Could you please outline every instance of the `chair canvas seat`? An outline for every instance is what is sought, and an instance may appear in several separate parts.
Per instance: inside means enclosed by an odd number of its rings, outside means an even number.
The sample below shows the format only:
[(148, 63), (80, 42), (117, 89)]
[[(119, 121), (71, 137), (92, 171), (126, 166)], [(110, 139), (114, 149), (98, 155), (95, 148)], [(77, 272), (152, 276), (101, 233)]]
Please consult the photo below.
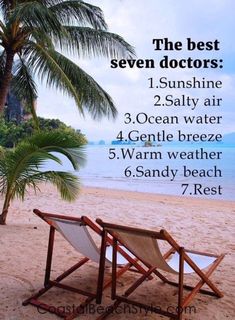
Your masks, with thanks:
[[(112, 246), (108, 246), (106, 250), (106, 259), (109, 264), (112, 264), (112, 260), (113, 248)], [(128, 262), (118, 251), (117, 253), (117, 265), (123, 265), (128, 263)], [(134, 259), (135, 257), (131, 252), (124, 247), (122, 246), (120, 246), (123, 250), (124, 251), (132, 258)]]
[[(87, 231), (87, 227), (78, 222), (70, 221), (63, 221), (57, 218), (50, 218), (51, 221), (53, 221), (53, 225), (62, 235), (74, 248), (76, 250), (84, 255), (94, 262), (99, 263), (100, 257), (100, 250), (95, 243), (88, 230)], [(107, 265), (112, 266), (112, 247), (108, 245), (106, 252), (106, 261)], [(119, 252), (117, 255), (117, 265), (123, 265), (129, 263)], [(134, 258), (134, 255), (128, 250), (122, 246), (122, 248), (130, 257)]]
[[(188, 253), (188, 255), (197, 266), (202, 270), (208, 268), (216, 259), (217, 258), (213, 257), (202, 255), (192, 253)], [(168, 265), (176, 272), (179, 273), (179, 259), (180, 257), (178, 253), (176, 251), (173, 255), (172, 253), (171, 259), (167, 261)], [(196, 271), (192, 269), (187, 262), (184, 261), (184, 274), (196, 273), (194, 272)]]
[(85, 226), (78, 222), (70, 221), (61, 221), (60, 219), (54, 218), (50, 218), (50, 219), (53, 223), (53, 225), (57, 231), (59, 231), (62, 235), (72, 246), (76, 251), (80, 252), (80, 253), (94, 262), (99, 263), (100, 256), (100, 252), (90, 234)]
[[(157, 240), (150, 237), (138, 236), (134, 234), (130, 234), (126, 231), (118, 230), (118, 234), (123, 241), (124, 245), (126, 243), (131, 250), (135, 254), (139, 257), (143, 257), (143, 260), (148, 262), (150, 266), (155, 267), (161, 270), (174, 274), (179, 274), (179, 256), (178, 251), (172, 254), (169, 260), (164, 259)], [(211, 265), (216, 259), (215, 257), (208, 256), (200, 254), (191, 253), (187, 253), (192, 260), (201, 270), (205, 269)], [(189, 274), (195, 272), (189, 265), (185, 260), (184, 262), (184, 274)], [(122, 246), (128, 253), (130, 255), (134, 256), (129, 250)], [(117, 264), (119, 258), (119, 262), (122, 256), (121, 257), (120, 253), (117, 257)], [(112, 257), (110, 253), (109, 257), (109, 261), (112, 261)], [(151, 252), (151, 254), (148, 253)], [(106, 256), (107, 259), (107, 253)]]

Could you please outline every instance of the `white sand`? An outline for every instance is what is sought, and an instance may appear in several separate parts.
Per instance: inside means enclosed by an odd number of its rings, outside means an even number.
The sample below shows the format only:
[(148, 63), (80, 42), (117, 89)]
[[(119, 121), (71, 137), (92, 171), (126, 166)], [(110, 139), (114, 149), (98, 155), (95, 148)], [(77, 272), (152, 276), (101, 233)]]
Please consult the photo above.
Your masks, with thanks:
[[(93, 219), (99, 217), (107, 221), (158, 230), (165, 227), (179, 243), (187, 248), (200, 250), (215, 253), (227, 253), (226, 257), (211, 278), (218, 287), (224, 292), (225, 296), (221, 299), (203, 295), (197, 295), (191, 304), (196, 308), (196, 313), (184, 315), (184, 319), (213, 320), (235, 319), (235, 244), (235, 224), (234, 220), (235, 208), (235, 202), (206, 200), (129, 192), (92, 188), (84, 188), (79, 198), (73, 203), (68, 203), (61, 200), (53, 188), (47, 185), (43, 187), (42, 193), (35, 195), (31, 191), (23, 203), (17, 200), (12, 203), (7, 222), (7, 226), (0, 226), (0, 302), (0, 319), (6, 320), (39, 319), (56, 319), (56, 315), (47, 314), (40, 314), (36, 308), (30, 305), (23, 307), (20, 303), (43, 285), (43, 277), (45, 268), (46, 252), (48, 237), (48, 226), (31, 212), (35, 207), (44, 211), (76, 216), (86, 215)], [(168, 285), (164, 285), (159, 281), (154, 279), (144, 283), (133, 296), (144, 302), (152, 303), (158, 306), (170, 306), (177, 302), (177, 289)], [(77, 261), (80, 257), (59, 234), (56, 238), (55, 257), (53, 265), (52, 278)], [(75, 286), (86, 288), (95, 289), (97, 270), (97, 265), (92, 263), (74, 273), (67, 281)], [(53, 289), (44, 296), (50, 304), (77, 306), (85, 298), (73, 293), (69, 293), (59, 289)], [(131, 314), (119, 315), (111, 315), (110, 319), (168, 319), (155, 314)], [(123, 275), (119, 282), (122, 291), (139, 276), (129, 272)], [(106, 289), (103, 307), (111, 303), (109, 289)], [(95, 319), (95, 315), (86, 315), (80, 318)], [(4, 202), (0, 198), (0, 205)], [(111, 271), (107, 270), (107, 277)], [(189, 282), (193, 281), (190, 276)]]

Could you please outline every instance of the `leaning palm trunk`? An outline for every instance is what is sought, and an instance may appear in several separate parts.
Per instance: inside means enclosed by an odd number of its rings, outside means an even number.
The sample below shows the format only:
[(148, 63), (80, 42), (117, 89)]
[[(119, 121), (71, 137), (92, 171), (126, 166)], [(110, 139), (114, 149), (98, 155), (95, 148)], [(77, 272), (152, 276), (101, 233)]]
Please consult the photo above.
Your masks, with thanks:
[(7, 96), (11, 80), (12, 76), (12, 71), (14, 59), (14, 53), (15, 52), (11, 51), (6, 54), (6, 60), (5, 69), (0, 84), (0, 114), (3, 112), (6, 101)]
[(13, 193), (12, 192), (11, 187), (12, 186), (8, 185), (7, 191), (6, 191), (4, 203), (2, 208), (2, 212), (0, 216), (0, 225), (4, 225), (6, 224), (6, 220), (8, 212), (10, 206), (10, 202), (13, 197)]
[(5, 210), (5, 212), (4, 210), (0, 216), (0, 225), (5, 225), (6, 223), (6, 218), (8, 210)]
[(8, 211), (10, 204), (10, 197), (8, 197), (6, 196), (3, 206), (1, 215), (0, 216), (0, 225), (4, 225), (6, 224), (6, 220), (8, 212)]

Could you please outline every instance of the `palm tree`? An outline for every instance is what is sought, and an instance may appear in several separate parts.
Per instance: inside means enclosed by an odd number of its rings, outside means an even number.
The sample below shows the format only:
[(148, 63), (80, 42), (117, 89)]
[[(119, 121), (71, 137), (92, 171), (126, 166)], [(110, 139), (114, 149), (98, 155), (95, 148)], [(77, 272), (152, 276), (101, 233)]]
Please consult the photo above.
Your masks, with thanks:
[(45, 81), (48, 86), (61, 90), (75, 100), (79, 110), (83, 114), (85, 108), (94, 119), (103, 116), (114, 117), (117, 111), (111, 98), (98, 84), (95, 80), (77, 65), (60, 52), (64, 52), (82, 57), (104, 56), (109, 57), (130, 57), (134, 56), (134, 50), (123, 38), (116, 34), (107, 31), (107, 26), (100, 8), (79, 0), (0, 0), (0, 13), (3, 17), (0, 21), (0, 113), (3, 111), (7, 94), (11, 85), (16, 95), (28, 105), (31, 106), (31, 111), (36, 118), (34, 103), (37, 94), (37, 89), (34, 81), (36, 77)]
[(45, 182), (50, 182), (55, 185), (60, 193), (62, 198), (66, 200), (71, 201), (75, 199), (79, 190), (79, 182), (77, 176), (71, 173), (60, 171), (47, 171), (42, 167), (46, 160), (53, 160), (61, 165), (61, 161), (56, 154), (58, 153), (65, 156), (70, 162), (75, 170), (84, 162), (84, 154), (81, 147), (84, 142), (77, 134), (67, 134), (66, 137), (62, 131), (56, 130), (52, 132), (43, 132), (37, 133), (22, 142), (13, 150), (8, 150), (0, 149), (1, 156), (0, 159), (0, 193), (5, 195), (4, 203), (0, 217), (0, 224), (6, 224), (6, 220), (11, 200), (17, 197), (23, 200), (28, 188), (33, 187), (35, 191), (39, 190), (40, 183)]

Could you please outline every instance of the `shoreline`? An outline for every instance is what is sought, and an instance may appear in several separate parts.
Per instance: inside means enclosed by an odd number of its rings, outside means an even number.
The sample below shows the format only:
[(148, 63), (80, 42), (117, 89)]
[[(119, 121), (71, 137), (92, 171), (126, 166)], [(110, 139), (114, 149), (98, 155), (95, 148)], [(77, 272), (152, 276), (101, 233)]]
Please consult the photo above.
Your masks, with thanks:
[(107, 188), (109, 187), (100, 187), (86, 186), (82, 186), (81, 188), (81, 192), (83, 192), (86, 190), (90, 191), (95, 192), (96, 190), (105, 193), (111, 193), (109, 194), (120, 193), (118, 194), (125, 193), (131, 195), (129, 196), (136, 194), (140, 195), (142, 198), (146, 197), (153, 198), (157, 198), (161, 199), (162, 197), (166, 198), (168, 197), (173, 200), (198, 202), (199, 201), (206, 202), (221, 203), (227, 203), (233, 205), (235, 205), (235, 200), (218, 199), (208, 198), (202, 198), (194, 196), (184, 196), (169, 194), (164, 194), (150, 192), (146, 191), (147, 192), (141, 191), (136, 191), (112, 188), (113, 187)]

